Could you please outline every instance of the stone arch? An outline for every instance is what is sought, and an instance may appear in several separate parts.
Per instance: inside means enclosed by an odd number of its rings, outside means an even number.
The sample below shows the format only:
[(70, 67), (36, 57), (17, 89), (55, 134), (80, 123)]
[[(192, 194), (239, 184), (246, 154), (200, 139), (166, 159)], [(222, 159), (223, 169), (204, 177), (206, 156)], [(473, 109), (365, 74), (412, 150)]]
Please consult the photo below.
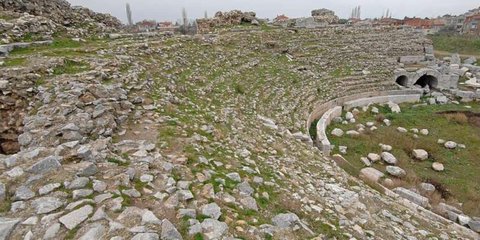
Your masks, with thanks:
[(423, 88), (427, 86), (429, 86), (430, 89), (436, 88), (438, 85), (438, 81), (437, 77), (428, 74), (424, 74), (416, 81), (414, 85), (418, 85), (422, 87)]
[(407, 76), (405, 75), (401, 75), (396, 78), (396, 83), (404, 87), (408, 87), (408, 82), (409, 80)]

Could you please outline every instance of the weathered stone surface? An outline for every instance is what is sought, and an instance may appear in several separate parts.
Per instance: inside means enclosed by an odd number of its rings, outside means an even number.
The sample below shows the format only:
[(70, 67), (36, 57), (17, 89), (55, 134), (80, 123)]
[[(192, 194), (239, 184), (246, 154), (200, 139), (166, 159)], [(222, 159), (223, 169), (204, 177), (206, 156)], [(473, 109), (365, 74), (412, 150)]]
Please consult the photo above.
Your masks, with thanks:
[(87, 240), (98, 239), (102, 239), (102, 238), (106, 232), (106, 228), (103, 225), (99, 224), (94, 224), (94, 225), (89, 227), (88, 231), (79, 238), (79, 240)]
[(220, 207), (215, 203), (209, 203), (211, 204), (207, 204), (203, 206), (202, 205), (201, 211), (203, 215), (211, 217), (213, 219), (217, 219), (222, 215)]
[(387, 173), (388, 173), (393, 176), (400, 178), (404, 177), (406, 176), (406, 172), (402, 168), (395, 166), (387, 166), (386, 169)]
[(387, 163), (393, 165), (397, 164), (397, 161), (396, 157), (392, 154), (388, 152), (382, 152), (381, 154), (381, 158)]
[(207, 239), (212, 240), (217, 239), (221, 239), (221, 237), (226, 235), (228, 231), (228, 226), (226, 223), (213, 219), (206, 219), (201, 223), (201, 227), (203, 232), (203, 236)]
[(370, 161), (374, 163), (377, 162), (381, 160), (381, 156), (377, 154), (373, 153), (369, 153), (367, 156)]
[(0, 184), (0, 200), (2, 200), (3, 201), (6, 197), (6, 188), (5, 183), (4, 185), (1, 181)]
[(32, 206), (36, 209), (36, 213), (39, 214), (44, 214), (49, 213), (58, 209), (64, 205), (64, 202), (57, 198), (51, 197), (43, 197), (36, 199), (32, 202)]
[(414, 149), (412, 153), (415, 158), (416, 159), (420, 160), (424, 160), (428, 159), (429, 156), (427, 151), (426, 151), (422, 149)]
[(338, 128), (334, 128), (336, 129), (333, 129), (331, 133), (333, 136), (340, 137), (344, 135), (344, 131)]
[(300, 221), (300, 220), (296, 214), (292, 213), (286, 213), (284, 214), (279, 214), (273, 217), (272, 220), (273, 225), (277, 226), (281, 228), (287, 228), (292, 227)]
[(14, 199), (17, 200), (27, 200), (33, 198), (35, 195), (35, 193), (29, 188), (25, 186), (20, 186), (15, 192)]
[(449, 149), (453, 149), (457, 148), (457, 146), (458, 144), (452, 141), (447, 141), (446, 143), (445, 141), (445, 145), (444, 143), (445, 148)]
[(468, 222), (468, 227), (472, 229), (474, 231), (478, 233), (480, 233), (480, 220), (472, 220)]
[(414, 203), (423, 207), (425, 207), (424, 208), (429, 206), (429, 202), (428, 198), (422, 196), (416, 193), (401, 187), (398, 187), (393, 190), (393, 191), (402, 197), (407, 199)]
[(363, 168), (360, 172), (360, 178), (364, 178), (370, 181), (374, 182), (378, 182), (378, 180), (384, 176), (384, 173), (374, 168), (368, 167), (367, 168)]
[(133, 240), (157, 240), (159, 239), (159, 235), (156, 233), (139, 233), (135, 235), (132, 239)]
[(165, 219), (162, 224), (161, 239), (164, 240), (178, 240), (183, 239), (181, 235), (172, 223), (166, 219)]
[(144, 213), (142, 215), (142, 224), (155, 224), (159, 225), (162, 224), (162, 221), (156, 217), (156, 216), (153, 212), (148, 210), (144, 210)]
[(55, 170), (59, 168), (61, 165), (59, 161), (59, 158), (52, 156), (50, 156), (39, 161), (30, 167), (27, 171), (36, 174), (44, 174)]
[(11, 233), (20, 221), (19, 219), (15, 219), (7, 218), (0, 217), (0, 240), (8, 240)]
[(247, 196), (246, 197), (242, 197), (240, 200), (240, 203), (247, 209), (251, 210), (258, 211), (258, 207), (256, 201), (253, 197)]
[(67, 187), (67, 189), (72, 189), (70, 190), (84, 188), (90, 181), (87, 177), (77, 177), (79, 178), (75, 178)]
[(444, 169), (445, 169), (443, 164), (438, 162), (434, 162), (433, 164), (432, 162), (432, 169), (439, 172), (444, 171)]
[(59, 231), (61, 227), (60, 223), (54, 223), (49, 227), (47, 228), (43, 237), (43, 238), (48, 240), (52, 239), (56, 239), (56, 236)]
[(93, 213), (93, 207), (89, 205), (85, 205), (87, 206), (82, 207), (67, 214), (59, 218), (60, 223), (61, 223), (68, 229), (73, 229), (87, 219), (89, 215)]
[(59, 183), (50, 183), (52, 184), (48, 184), (44, 186), (39, 189), (39, 193), (40, 195), (44, 195), (49, 193), (61, 187), (61, 184)]

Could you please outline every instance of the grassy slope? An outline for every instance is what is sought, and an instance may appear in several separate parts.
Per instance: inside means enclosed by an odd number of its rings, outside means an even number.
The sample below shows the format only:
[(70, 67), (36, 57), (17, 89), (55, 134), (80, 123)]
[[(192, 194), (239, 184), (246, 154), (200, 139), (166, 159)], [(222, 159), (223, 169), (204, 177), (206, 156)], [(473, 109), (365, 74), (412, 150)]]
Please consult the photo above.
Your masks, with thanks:
[[(480, 211), (477, 204), (480, 199), (480, 174), (480, 161), (478, 157), (480, 153), (480, 130), (469, 124), (461, 124), (450, 121), (445, 117), (435, 113), (447, 110), (467, 110), (461, 105), (441, 105), (413, 108), (403, 105), (401, 114), (392, 114), (385, 108), (381, 108), (384, 115), (393, 122), (391, 127), (381, 126), (377, 123), (379, 130), (372, 132), (367, 132), (359, 137), (353, 138), (346, 136), (340, 138), (330, 137), (333, 144), (350, 147), (345, 157), (351, 164), (350, 169), (353, 175), (358, 175), (358, 171), (364, 167), (359, 157), (366, 157), (368, 153), (376, 153), (380, 154), (381, 150), (377, 144), (381, 143), (390, 145), (394, 148), (392, 152), (399, 161), (399, 166), (405, 169), (410, 176), (406, 181), (412, 184), (429, 179), (442, 184), (461, 202), (465, 203), (464, 210), (469, 213), (479, 215)], [(422, 136), (418, 139), (413, 138), (413, 133), (400, 133), (395, 129), (400, 126), (407, 129), (416, 128), (420, 129), (425, 128), (430, 130), (429, 136)], [(444, 139), (466, 144), (467, 148), (459, 150), (447, 150), (441, 144), (437, 144), (437, 139)], [(422, 162), (412, 160), (411, 153), (413, 149), (424, 149), (430, 154), (429, 159)], [(369, 113), (362, 113), (357, 118), (357, 124), (375, 120), (375, 116)], [(333, 124), (327, 129), (328, 133), (335, 128), (346, 130), (354, 129), (356, 124), (352, 125)], [(435, 161), (443, 163), (446, 170), (440, 173), (433, 171), (430, 165)], [(385, 171), (385, 165), (377, 163), (373, 166), (381, 171)], [(480, 105), (473, 104), (473, 111), (480, 112)]]
[(430, 36), (433, 43), (435, 50), (452, 53), (458, 53), (468, 55), (473, 55), (480, 56), (480, 37), (459, 36), (437, 35)]

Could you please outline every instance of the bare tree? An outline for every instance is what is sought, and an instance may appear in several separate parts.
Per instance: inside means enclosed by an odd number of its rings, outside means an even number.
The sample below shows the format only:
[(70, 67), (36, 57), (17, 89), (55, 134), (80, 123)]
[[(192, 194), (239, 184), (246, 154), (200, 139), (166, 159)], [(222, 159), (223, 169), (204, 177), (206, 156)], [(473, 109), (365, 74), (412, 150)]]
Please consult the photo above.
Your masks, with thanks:
[(128, 2), (126, 5), (126, 12), (128, 21), (128, 25), (131, 26), (133, 25), (132, 14), (131, 10), (130, 5)]

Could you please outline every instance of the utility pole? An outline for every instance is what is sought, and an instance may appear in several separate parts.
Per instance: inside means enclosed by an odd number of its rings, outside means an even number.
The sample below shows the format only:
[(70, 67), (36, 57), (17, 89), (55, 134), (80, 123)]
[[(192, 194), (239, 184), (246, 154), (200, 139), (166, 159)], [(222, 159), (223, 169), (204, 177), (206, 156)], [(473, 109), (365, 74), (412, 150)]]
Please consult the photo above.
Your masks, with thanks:
[(130, 5), (128, 2), (126, 5), (126, 12), (128, 21), (128, 25), (131, 26), (133, 25), (132, 14), (131, 10)]

